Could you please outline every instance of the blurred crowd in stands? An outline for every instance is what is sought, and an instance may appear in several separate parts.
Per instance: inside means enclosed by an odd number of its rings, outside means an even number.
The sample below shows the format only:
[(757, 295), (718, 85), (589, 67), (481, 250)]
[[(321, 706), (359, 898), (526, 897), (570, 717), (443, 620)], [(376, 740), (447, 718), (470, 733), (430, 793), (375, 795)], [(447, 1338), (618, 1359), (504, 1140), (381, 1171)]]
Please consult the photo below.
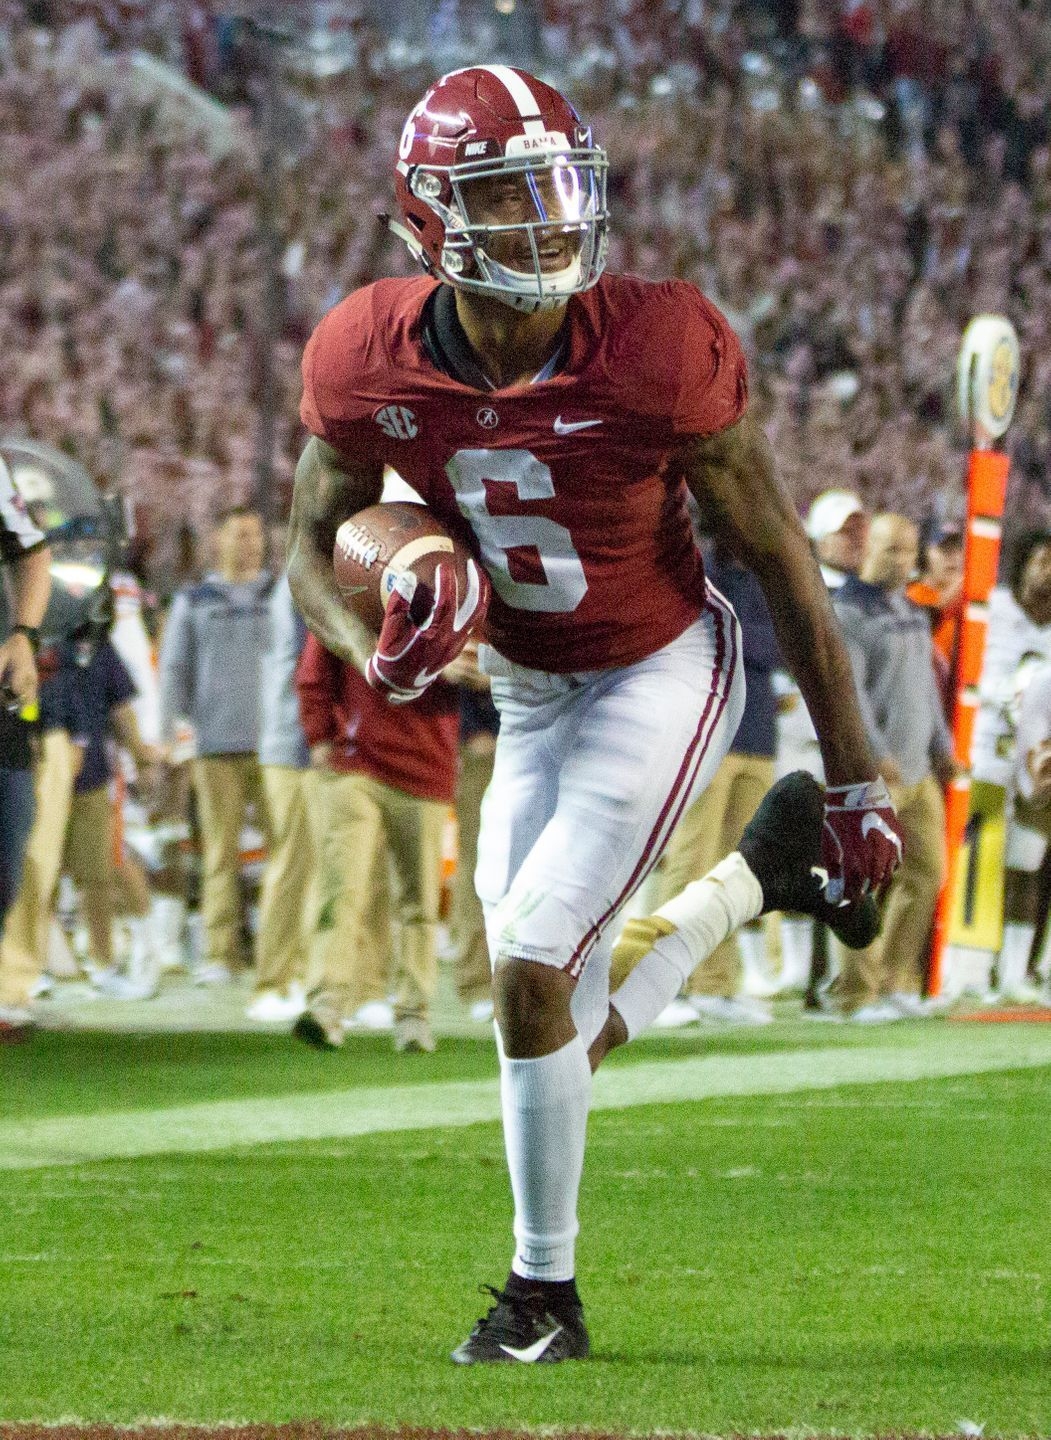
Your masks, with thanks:
[[(185, 1010), (191, 987), (223, 988), (254, 1024), (289, 1029), (320, 1049), (342, 1046), (346, 1032), (391, 1031), (398, 1050), (432, 1051), (441, 952), (452, 968), (441, 1028), (489, 1021), (493, 1015), (484, 916), (473, 885), (482, 799), (492, 774), (499, 719), (473, 645), (414, 704), (391, 708), (354, 668), (326, 652), (296, 614), (286, 578), (270, 568), (263, 518), (248, 506), (233, 506), (208, 533), (209, 573), (180, 588), (162, 614), (131, 573), (117, 570), (72, 636), (42, 651), (36, 803), (21, 883), (0, 933), (0, 1040), (29, 1033), (59, 981), (77, 982), (73, 998), (144, 1002), (161, 995)], [(825, 490), (807, 510), (806, 527), (845, 633), (873, 752), (894, 797), (907, 844), (884, 911), (884, 935), (862, 951), (833, 946), (823, 926), (801, 916), (768, 916), (721, 944), (696, 970), (656, 1026), (770, 1023), (773, 998), (802, 1000), (804, 1016), (866, 1024), (914, 1020), (956, 1003), (1045, 1004), (1051, 995), (1048, 842), (1051, 837), (1051, 530), (1028, 532), (1009, 556), (1010, 583), (993, 591), (972, 774), (1003, 852), (970, 899), (990, 936), (950, 951), (940, 996), (929, 997), (929, 937), (945, 866), (943, 789), (955, 775), (942, 679), (951, 670), (962, 607), (962, 533), (945, 527), (919, 552), (919, 526), (893, 511), (872, 515), (853, 491)], [(730, 854), (775, 778), (800, 769), (823, 776), (814, 729), (783, 664), (759, 582), (732, 557), (704, 544), (707, 571), (741, 617), (747, 707), (729, 756), (675, 831), (663, 863), (632, 905), (649, 911)]]
[[(1005, 312), (1019, 329), (1025, 366), (1014, 432), (1012, 516), (1019, 521), (1046, 513), (1051, 419), (1051, 161), (1045, 78), (1051, 71), (1051, 14), (1023, 0), (716, 0), (712, 3), (551, 4), (543, 6), (540, 65), (567, 86), (612, 156), (613, 268), (691, 277), (723, 306), (746, 340), (754, 398), (800, 506), (829, 485), (850, 485), (869, 500), (920, 518), (958, 514), (964, 440), (954, 416), (952, 376), (962, 326), (977, 311)], [(258, 34), (203, 2), (129, 5), (120, 0), (3, 1), (0, 14), (0, 335), (8, 362), (0, 379), (2, 425), (68, 449), (146, 508), (165, 575), (179, 566), (173, 547), (181, 523), (199, 531), (216, 507), (252, 495), (266, 365), (277, 370), (273, 472), (285, 495), (301, 439), (297, 417), (300, 345), (319, 316), (350, 288), (412, 263), (375, 217), (389, 205), (391, 154), (405, 114), (435, 72), (434, 56), (383, 33), (357, 9), (328, 5), (330, 54), (296, 23), (311, 6), (288, 7), (288, 29)], [(271, 335), (264, 298), (268, 251), (259, 216), (263, 198), (274, 201), (283, 316)], [(469, 5), (445, 5), (445, 60), (467, 59), (473, 33)], [(260, 171), (258, 133), (264, 122), (283, 159)], [(200, 85), (175, 94), (157, 77), (178, 71)], [(134, 54), (164, 62), (146, 70)]]

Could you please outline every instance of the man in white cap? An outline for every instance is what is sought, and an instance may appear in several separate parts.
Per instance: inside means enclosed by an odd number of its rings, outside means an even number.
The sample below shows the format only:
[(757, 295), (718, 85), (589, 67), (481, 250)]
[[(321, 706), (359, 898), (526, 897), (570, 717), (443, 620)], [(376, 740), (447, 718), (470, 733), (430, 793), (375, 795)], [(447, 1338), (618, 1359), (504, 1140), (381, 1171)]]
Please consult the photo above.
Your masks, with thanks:
[(858, 574), (868, 533), (869, 517), (857, 495), (848, 490), (830, 489), (818, 495), (809, 509), (805, 524), (806, 534), (814, 545), (824, 579), (830, 591), (838, 590), (849, 575)]
[[(826, 586), (833, 595), (861, 567), (870, 519), (858, 495), (846, 489), (831, 489), (821, 492), (809, 506), (804, 529), (815, 550)], [(782, 963), (780, 981), (781, 989), (805, 988), (807, 1011), (821, 1015), (824, 1009), (820, 992), (828, 978), (827, 938), (809, 917), (785, 916), (781, 926)], [(795, 684), (787, 680), (779, 714), (775, 774), (779, 778), (801, 768), (821, 780), (823, 775), (817, 735), (810, 716)]]

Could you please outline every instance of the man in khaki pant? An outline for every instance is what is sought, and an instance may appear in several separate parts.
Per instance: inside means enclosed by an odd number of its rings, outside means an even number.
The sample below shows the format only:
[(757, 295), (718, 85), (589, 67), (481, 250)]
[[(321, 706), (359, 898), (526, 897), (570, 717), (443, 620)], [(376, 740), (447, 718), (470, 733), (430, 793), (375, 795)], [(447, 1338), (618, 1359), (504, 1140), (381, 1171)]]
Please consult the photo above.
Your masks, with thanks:
[(24, 1019), (30, 1020), (28, 1009), (37, 983), (45, 967), (48, 931), (52, 916), (52, 902), (62, 866), (64, 840), (76, 775), (82, 761), (83, 747), (75, 743), (64, 723), (50, 725), (43, 734), (34, 777), (36, 814), (27, 845), (19, 892), (7, 915), (0, 942), (0, 1008), (26, 1013)]
[(276, 581), (269, 604), (270, 644), (263, 663), (265, 681), (261, 687), (259, 760), (271, 835), (260, 897), (259, 927), (256, 942), (255, 992), (245, 1011), (250, 1020), (281, 1023), (296, 1019), (304, 1007), (307, 953), (314, 922), (314, 847), (307, 782), (309, 751), (300, 721), (294, 675), (306, 636), (306, 627), (296, 612), (286, 575)]
[(885, 903), (882, 936), (871, 946), (861, 951), (842, 950), (842, 969), (832, 989), (837, 1003), (849, 1017), (861, 1023), (897, 1020), (924, 1013), (922, 996), (931, 928), (945, 867), (943, 789), (955, 772), (951, 741), (938, 689), (929, 623), (924, 612), (905, 597), (905, 588), (915, 569), (918, 552), (918, 528), (905, 516), (883, 513), (873, 518), (859, 577), (850, 577), (833, 598), (855, 673), (865, 724), (882, 774), (890, 788), (903, 838), (903, 857)]
[(133, 951), (127, 976), (113, 969), (113, 886), (119, 872), (111, 782), (110, 741), (116, 739), (132, 757), (143, 776), (151, 775), (159, 757), (155, 749), (141, 741), (132, 701), (135, 693), (132, 679), (106, 636), (89, 627), (54, 647), (55, 669), (42, 686), (42, 714), (45, 730), (37, 779), (37, 809), (22, 886), (5, 924), (0, 967), (0, 1003), (15, 1003), (11, 992), (21, 989), (26, 997), (44, 969), (55, 887), (64, 870), (79, 887), (89, 936), (95, 983), (116, 999), (141, 999), (153, 993), (156, 983), (151, 972), (146, 900), (131, 894)]
[(262, 568), (265, 540), (260, 515), (239, 505), (221, 515), (217, 533), (218, 569), (202, 582), (177, 593), (165, 631), (160, 658), (162, 738), (171, 741), (179, 718), (188, 719), (194, 730), (196, 751), (192, 774), (201, 832), (204, 953), (195, 977), (199, 983), (226, 983), (239, 963), (241, 943), (240, 837), (248, 806), (253, 807), (258, 828), (267, 834), (268, 820), (258, 757), (261, 661), (269, 642), (268, 602), (273, 580)]
[(437, 982), (436, 942), (439, 907), (442, 832), (455, 791), (459, 721), (454, 688), (438, 681), (418, 700), (395, 708), (371, 688), (358, 670), (332, 656), (311, 634), (306, 643), (296, 676), (304, 732), (311, 748), (323, 834), (319, 881), (319, 919), (310, 961), (308, 1007), (294, 1027), (297, 1037), (322, 1049), (343, 1044), (345, 1022), (358, 995), (359, 936), (377, 885), (377, 866), (386, 847), (397, 887), (396, 912), (400, 927), (396, 964), (395, 1047), (402, 1051), (433, 1051), (430, 1008)]

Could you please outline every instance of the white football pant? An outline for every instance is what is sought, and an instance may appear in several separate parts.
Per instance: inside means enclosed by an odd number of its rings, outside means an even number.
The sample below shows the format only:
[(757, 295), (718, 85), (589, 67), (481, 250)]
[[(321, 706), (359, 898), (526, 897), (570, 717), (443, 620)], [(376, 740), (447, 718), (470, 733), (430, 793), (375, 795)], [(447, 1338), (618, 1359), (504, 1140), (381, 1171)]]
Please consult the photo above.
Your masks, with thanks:
[(655, 866), (679, 818), (715, 774), (741, 721), (745, 689), (738, 623), (728, 603), (709, 586), (710, 608), (674, 642), (636, 664), (615, 670), (562, 675), (525, 669), (487, 650), (483, 660), (501, 718), (493, 778), (483, 804), (476, 885), (485, 910), (491, 961), (521, 958), (556, 966), (578, 978), (573, 1014), (581, 1037), (588, 1046), (607, 1018), (609, 957), (620, 911)]

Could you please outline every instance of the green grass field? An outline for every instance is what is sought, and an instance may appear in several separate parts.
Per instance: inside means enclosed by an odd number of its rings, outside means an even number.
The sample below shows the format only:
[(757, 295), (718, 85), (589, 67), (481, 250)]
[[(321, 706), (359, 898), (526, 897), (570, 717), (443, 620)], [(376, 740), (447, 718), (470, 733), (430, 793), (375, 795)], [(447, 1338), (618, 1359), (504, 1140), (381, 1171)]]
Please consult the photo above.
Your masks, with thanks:
[[(509, 1257), (510, 1206), (493, 1103), (495, 1062), (490, 1043), (447, 1040), (433, 1057), (394, 1057), (382, 1041), (356, 1040), (337, 1055), (315, 1055), (279, 1038), (238, 1035), (134, 1036), (48, 1033), (0, 1052), (0, 1420), (47, 1421), (281, 1421), (314, 1418), (328, 1424), (704, 1433), (951, 1434), (966, 1420), (990, 1435), (1051, 1434), (1051, 1096), (1051, 1027), (920, 1024), (868, 1031), (791, 1022), (752, 1032), (643, 1041), (599, 1075), (581, 1206), (580, 1275), (596, 1356), (588, 1365), (460, 1370), (447, 1356), (486, 1305), (475, 1286), (503, 1281)], [(258, 1117), (271, 1116), (284, 1140), (267, 1142)]]

